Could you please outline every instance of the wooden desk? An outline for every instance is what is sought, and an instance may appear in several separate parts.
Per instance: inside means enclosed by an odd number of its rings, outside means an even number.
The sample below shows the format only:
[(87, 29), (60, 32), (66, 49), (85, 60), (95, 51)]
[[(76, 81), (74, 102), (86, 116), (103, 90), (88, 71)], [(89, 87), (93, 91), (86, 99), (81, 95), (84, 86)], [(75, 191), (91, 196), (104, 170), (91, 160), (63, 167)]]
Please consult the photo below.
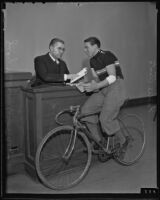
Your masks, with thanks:
[(44, 136), (52, 129), (58, 126), (54, 120), (56, 114), (61, 110), (67, 108), (71, 105), (79, 105), (83, 103), (88, 97), (84, 94), (79, 92), (75, 87), (67, 86), (47, 86), (49, 87), (33, 88), (35, 89), (29, 88), (22, 88), (23, 92), (25, 112), (25, 128), (24, 126), (25, 134), (25, 168), (27, 172), (32, 176), (30, 177), (36, 178), (35, 167), (35, 155), (38, 145)]

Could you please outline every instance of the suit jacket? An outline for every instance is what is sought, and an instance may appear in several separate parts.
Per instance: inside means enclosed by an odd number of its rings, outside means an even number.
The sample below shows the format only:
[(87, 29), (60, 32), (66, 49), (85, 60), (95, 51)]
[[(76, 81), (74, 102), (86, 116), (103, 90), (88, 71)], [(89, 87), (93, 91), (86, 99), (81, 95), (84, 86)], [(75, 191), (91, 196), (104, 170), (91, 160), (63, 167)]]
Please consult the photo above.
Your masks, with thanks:
[(67, 67), (65, 62), (63, 60), (59, 59), (59, 64), (52, 60), (48, 52), (47, 54), (40, 56), (39, 56), (34, 59), (34, 63), (35, 71), (36, 75), (34, 83), (33, 82), (32, 87), (37, 86), (44, 84), (57, 83), (64, 83), (64, 74), (69, 74), (69, 71)]

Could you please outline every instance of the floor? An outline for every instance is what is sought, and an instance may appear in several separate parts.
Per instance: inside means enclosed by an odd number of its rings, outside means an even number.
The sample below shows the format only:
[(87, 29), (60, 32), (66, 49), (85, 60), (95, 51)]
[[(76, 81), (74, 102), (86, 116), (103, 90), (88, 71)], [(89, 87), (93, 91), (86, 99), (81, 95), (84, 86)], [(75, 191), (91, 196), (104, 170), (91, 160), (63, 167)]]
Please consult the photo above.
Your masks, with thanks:
[(143, 119), (145, 127), (146, 135), (146, 146), (145, 151), (141, 159), (135, 164), (131, 166), (123, 166), (119, 164), (113, 160), (110, 160), (105, 163), (96, 162), (91, 168), (89, 172), (83, 181), (76, 186), (70, 189), (62, 191), (55, 191), (48, 188), (44, 186), (40, 183), (34, 182), (28, 175), (24, 174), (18, 174), (7, 177), (7, 193), (20, 193), (43, 194), (51, 194), (84, 193), (140, 193), (140, 188), (157, 188), (157, 172), (156, 143), (156, 136), (157, 120), (153, 120), (155, 112), (155, 106), (150, 104), (151, 105), (147, 105), (129, 108), (126, 109), (126, 112), (131, 113), (135, 113), (139, 115)]

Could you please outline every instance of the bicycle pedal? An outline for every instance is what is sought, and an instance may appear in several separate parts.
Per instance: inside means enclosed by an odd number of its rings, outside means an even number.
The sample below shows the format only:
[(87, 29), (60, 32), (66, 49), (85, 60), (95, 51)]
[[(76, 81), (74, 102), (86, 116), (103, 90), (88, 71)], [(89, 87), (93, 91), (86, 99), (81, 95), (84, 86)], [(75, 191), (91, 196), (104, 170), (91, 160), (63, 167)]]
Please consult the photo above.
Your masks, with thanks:
[(91, 142), (91, 149), (94, 151), (99, 151), (100, 147), (98, 145), (98, 143), (97, 145), (94, 141), (92, 144)]
[(109, 149), (109, 150), (104, 147), (102, 148), (105, 153), (109, 155), (112, 155), (114, 153), (113, 149)]
[(113, 158), (112, 154), (108, 154), (103, 151), (99, 151), (98, 158), (100, 162), (105, 162), (111, 159), (112, 158)]

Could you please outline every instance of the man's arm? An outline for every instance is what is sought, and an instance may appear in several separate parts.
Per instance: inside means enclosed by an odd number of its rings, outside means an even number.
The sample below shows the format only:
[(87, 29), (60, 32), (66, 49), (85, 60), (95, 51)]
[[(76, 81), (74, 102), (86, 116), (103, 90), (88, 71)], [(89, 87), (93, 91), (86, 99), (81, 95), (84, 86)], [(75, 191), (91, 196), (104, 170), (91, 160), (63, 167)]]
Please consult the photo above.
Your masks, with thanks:
[(88, 92), (89, 92), (100, 89), (109, 85), (116, 81), (116, 75), (115, 64), (111, 64), (107, 66), (106, 65), (106, 70), (109, 76), (104, 79), (103, 81), (97, 82), (93, 80), (91, 83), (88, 83), (83, 85), (85, 90)]
[(111, 65), (106, 66), (107, 74), (108, 72), (108, 78), (107, 76), (105, 80), (104, 78), (104, 80), (99, 82), (98, 84), (97, 82), (97, 89), (99, 89), (107, 86), (115, 82), (116, 80), (116, 75), (115, 64), (111, 64)]

